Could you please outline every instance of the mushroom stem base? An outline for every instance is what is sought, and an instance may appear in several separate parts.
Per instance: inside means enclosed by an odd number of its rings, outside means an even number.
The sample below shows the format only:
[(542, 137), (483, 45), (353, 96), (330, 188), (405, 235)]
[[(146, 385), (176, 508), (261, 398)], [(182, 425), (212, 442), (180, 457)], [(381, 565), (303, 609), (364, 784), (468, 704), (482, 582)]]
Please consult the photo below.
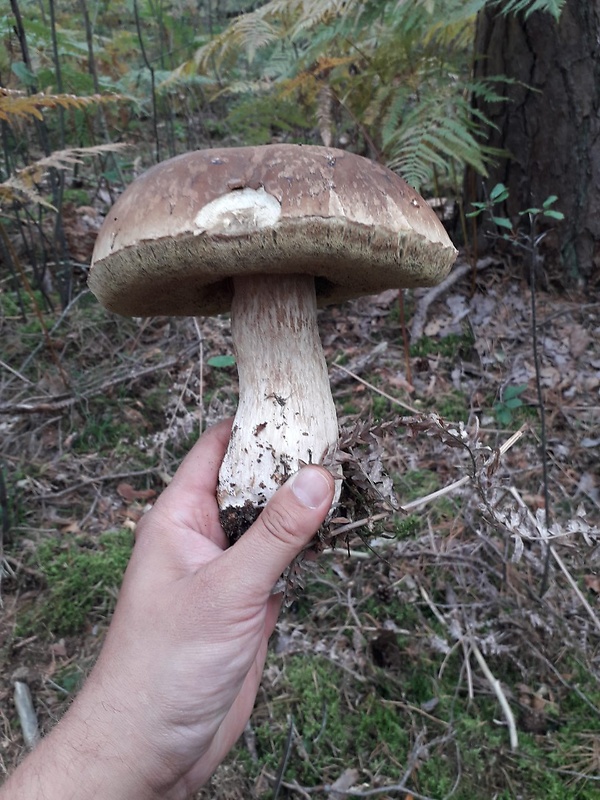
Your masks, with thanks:
[(336, 450), (338, 439), (338, 425), (324, 357), (317, 327), (314, 277), (300, 275), (284, 276), (262, 275), (235, 279), (232, 309), (232, 333), (240, 383), (239, 405), (233, 425), (230, 443), (219, 474), (218, 499), (222, 524), (230, 541), (234, 541), (249, 527), (278, 487), (304, 464), (325, 462)]

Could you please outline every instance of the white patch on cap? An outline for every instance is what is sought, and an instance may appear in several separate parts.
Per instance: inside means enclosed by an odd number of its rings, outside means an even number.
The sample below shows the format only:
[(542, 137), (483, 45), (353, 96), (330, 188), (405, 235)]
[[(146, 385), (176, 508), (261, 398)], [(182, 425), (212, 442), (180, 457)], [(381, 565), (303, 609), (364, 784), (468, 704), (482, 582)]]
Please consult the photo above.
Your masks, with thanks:
[(232, 191), (212, 201), (202, 208), (195, 218), (194, 222), (197, 227), (195, 234), (206, 233), (217, 235), (233, 236), (274, 226), (278, 221), (281, 215), (281, 206), (278, 200), (266, 192), (262, 187), (257, 190), (249, 188)]

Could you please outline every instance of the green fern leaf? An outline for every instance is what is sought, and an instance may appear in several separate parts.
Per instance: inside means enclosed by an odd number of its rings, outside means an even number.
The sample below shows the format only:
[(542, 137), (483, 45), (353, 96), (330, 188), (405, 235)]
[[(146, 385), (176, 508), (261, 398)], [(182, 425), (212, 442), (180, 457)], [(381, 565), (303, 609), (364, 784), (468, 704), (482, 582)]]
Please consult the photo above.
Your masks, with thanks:
[[(501, 13), (513, 13), (524, 12), (527, 17), (536, 11), (549, 12), (557, 21), (565, 4), (565, 0), (506, 0)], [(496, 4), (500, 4), (501, 0), (496, 0)]]

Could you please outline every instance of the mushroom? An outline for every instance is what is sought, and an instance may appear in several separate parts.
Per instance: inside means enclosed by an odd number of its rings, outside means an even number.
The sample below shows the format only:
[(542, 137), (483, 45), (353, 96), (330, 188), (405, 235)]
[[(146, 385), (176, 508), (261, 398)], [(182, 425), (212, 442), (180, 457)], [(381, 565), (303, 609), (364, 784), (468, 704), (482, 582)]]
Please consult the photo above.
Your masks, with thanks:
[(109, 212), (97, 238), (89, 278), (91, 290), (108, 310), (131, 316), (172, 315), (213, 315), (231, 310), (232, 335), (240, 383), (239, 405), (219, 477), (218, 496), (222, 525), (232, 542), (244, 532), (279, 486), (304, 463), (327, 463), (335, 453), (339, 428), (317, 327), (316, 307), (392, 288), (434, 285), (447, 275), (457, 253), (440, 221), (426, 202), (395, 173), (365, 158), (334, 148), (285, 144), (199, 151), (177, 156), (150, 169), (131, 184)]

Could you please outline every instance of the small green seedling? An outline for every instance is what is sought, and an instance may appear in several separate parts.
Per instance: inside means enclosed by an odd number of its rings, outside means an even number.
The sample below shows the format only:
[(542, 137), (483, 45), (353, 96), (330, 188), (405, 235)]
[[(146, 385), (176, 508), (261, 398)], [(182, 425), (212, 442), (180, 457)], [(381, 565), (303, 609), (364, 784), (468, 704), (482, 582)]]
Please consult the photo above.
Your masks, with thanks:
[(508, 386), (505, 390), (501, 399), (495, 402), (493, 408), (497, 422), (504, 427), (509, 427), (513, 420), (513, 412), (520, 408), (524, 405), (523, 401), (520, 396), (527, 388), (527, 384), (522, 384), (515, 386)]
[[(503, 229), (508, 232), (502, 234), (501, 238), (511, 241), (515, 241), (516, 231), (511, 220), (494, 212), (494, 208), (507, 200), (509, 196), (509, 189), (502, 183), (498, 183), (492, 189), (487, 200), (483, 202), (475, 202), (471, 204), (474, 210), (466, 214), (467, 217), (476, 217), (487, 211), (491, 219), (499, 229)], [(564, 214), (551, 207), (557, 202), (558, 196), (553, 194), (548, 196), (540, 207), (531, 207), (518, 212), (519, 217), (528, 216), (532, 219), (543, 217), (559, 220), (564, 220)]]
[(565, 215), (561, 212), (551, 208), (552, 205), (557, 201), (558, 197), (557, 195), (549, 195), (543, 203), (541, 208), (533, 207), (524, 210), (518, 213), (521, 216), (526, 215), (535, 216), (539, 216), (539, 215), (558, 220), (563, 220)]
[(512, 231), (512, 224), (508, 218), (495, 215), (492, 210), (495, 205), (502, 203), (507, 200), (509, 196), (509, 192), (504, 184), (500, 183), (494, 186), (491, 191), (488, 200), (484, 202), (473, 202), (472, 205), (474, 210), (466, 214), (467, 217), (477, 217), (485, 211), (489, 211), (490, 216), (492, 220), (498, 227), (507, 229)]

